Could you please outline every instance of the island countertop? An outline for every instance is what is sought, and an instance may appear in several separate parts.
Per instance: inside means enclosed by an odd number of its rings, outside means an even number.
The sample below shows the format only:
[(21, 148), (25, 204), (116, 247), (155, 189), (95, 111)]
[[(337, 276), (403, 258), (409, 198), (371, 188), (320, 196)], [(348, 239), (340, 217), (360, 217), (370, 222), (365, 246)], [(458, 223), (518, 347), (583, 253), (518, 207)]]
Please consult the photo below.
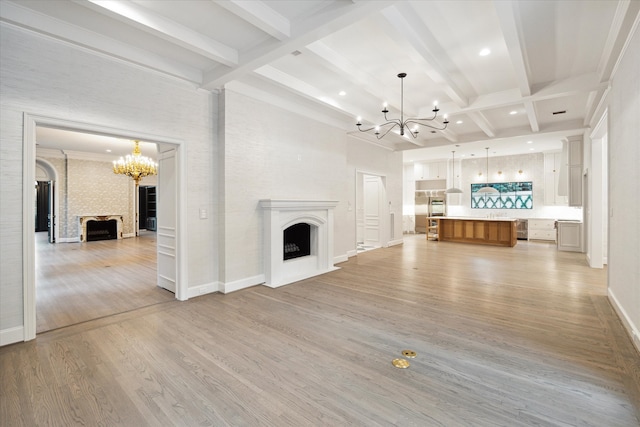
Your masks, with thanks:
[(450, 217), (443, 217), (437, 216), (428, 218), (429, 225), (428, 227), (427, 240), (431, 236), (436, 236), (436, 240), (443, 241), (514, 247), (517, 243), (517, 229), (516, 225), (517, 219), (500, 217), (496, 218)]
[(445, 219), (460, 220), (483, 221), (499, 221), (514, 222), (518, 220), (517, 218), (497, 217), (493, 218), (483, 217), (466, 217), (438, 216), (433, 217), (428, 217), (428, 219)]

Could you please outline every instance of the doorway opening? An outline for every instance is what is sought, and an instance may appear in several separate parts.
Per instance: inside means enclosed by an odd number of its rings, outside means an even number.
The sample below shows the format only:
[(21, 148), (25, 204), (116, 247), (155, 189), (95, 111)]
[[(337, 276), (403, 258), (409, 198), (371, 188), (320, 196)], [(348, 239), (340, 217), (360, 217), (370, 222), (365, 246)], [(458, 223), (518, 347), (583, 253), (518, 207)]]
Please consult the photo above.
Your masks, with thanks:
[[(186, 291), (180, 278), (180, 256), (177, 250), (183, 240), (179, 232), (183, 227), (180, 221), (183, 216), (178, 190), (184, 169), (180, 163), (181, 141), (163, 140), (137, 133), (25, 114), (25, 182), (34, 182), (43, 165), (54, 171), (55, 179), (45, 179), (52, 184), (48, 232), (54, 239), (44, 238), (44, 232), (36, 232), (36, 227), (25, 227), (24, 232), (27, 255), (24, 260), (24, 341), (35, 338), (37, 333), (176, 299), (185, 300)], [(80, 243), (79, 236), (69, 231), (78, 225), (73, 220), (92, 212), (81, 212), (74, 203), (80, 198), (90, 199), (105, 196), (97, 193), (95, 182), (101, 182), (100, 177), (93, 174), (108, 173), (112, 175), (112, 162), (121, 154), (113, 153), (116, 158), (105, 160), (91, 158), (95, 150), (104, 152), (103, 148), (93, 147), (89, 141), (97, 137), (119, 138), (129, 143), (134, 139), (146, 140), (153, 146), (158, 158), (166, 167), (166, 174), (159, 168), (158, 183), (163, 183), (165, 203), (159, 202), (157, 221), (173, 232), (162, 248), (156, 233), (144, 230), (139, 236), (136, 218), (138, 197), (133, 189), (123, 196), (129, 209), (118, 209), (130, 219), (129, 234), (124, 239), (102, 240)], [(67, 147), (54, 148), (39, 135), (40, 130), (53, 129), (74, 136), (66, 140), (85, 139), (84, 150), (74, 150)], [(24, 211), (34, 225), (37, 206), (37, 193), (25, 191), (24, 205), (35, 207)], [(82, 151), (79, 159), (74, 159), (74, 167), (92, 172), (82, 179), (70, 172), (68, 153)], [(159, 253), (173, 251), (169, 259), (162, 258), (166, 267), (161, 271), (158, 267)], [(56, 159), (45, 159), (43, 152), (59, 152)], [(118, 176), (128, 186), (135, 187), (130, 177)]]

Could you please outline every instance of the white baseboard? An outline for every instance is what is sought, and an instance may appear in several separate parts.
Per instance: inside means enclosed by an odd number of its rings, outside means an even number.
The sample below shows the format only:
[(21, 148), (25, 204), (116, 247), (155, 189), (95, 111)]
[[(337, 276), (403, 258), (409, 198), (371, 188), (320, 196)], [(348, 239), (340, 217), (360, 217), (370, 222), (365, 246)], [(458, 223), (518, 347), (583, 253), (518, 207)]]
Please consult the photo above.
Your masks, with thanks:
[(403, 244), (403, 239), (396, 239), (388, 242), (388, 246), (390, 247), (391, 246), (399, 245)]
[(19, 327), (7, 328), (9, 329), (0, 330), (0, 346), (11, 344), (24, 341), (24, 326), (17, 326)]
[(348, 261), (349, 256), (348, 253), (347, 254), (339, 255), (340, 256), (335, 256), (333, 260), (333, 264), (337, 264), (339, 263)]
[(614, 293), (613, 293), (609, 287), (608, 291), (608, 295), (613, 307), (630, 337), (637, 351), (640, 353), (640, 331), (636, 325), (634, 325), (630, 318), (624, 309), (620, 304)]
[(348, 258), (350, 258), (356, 256), (357, 256), (357, 250), (353, 249), (355, 250), (349, 250), (347, 253)]
[(135, 234), (136, 233), (127, 233), (122, 235), (123, 239), (126, 238), (131, 238), (136, 237)]
[(225, 283), (221, 283), (219, 286), (219, 291), (225, 294), (253, 286), (265, 283), (265, 274), (261, 274), (255, 276), (231, 282)]
[(203, 295), (211, 293), (215, 293), (220, 291), (221, 283), (219, 282), (213, 282), (215, 283), (206, 284), (193, 287), (189, 287), (187, 291), (187, 297), (192, 298)]
[(58, 243), (76, 243), (80, 242), (80, 241), (79, 237), (70, 237), (66, 238), (59, 238), (55, 241)]

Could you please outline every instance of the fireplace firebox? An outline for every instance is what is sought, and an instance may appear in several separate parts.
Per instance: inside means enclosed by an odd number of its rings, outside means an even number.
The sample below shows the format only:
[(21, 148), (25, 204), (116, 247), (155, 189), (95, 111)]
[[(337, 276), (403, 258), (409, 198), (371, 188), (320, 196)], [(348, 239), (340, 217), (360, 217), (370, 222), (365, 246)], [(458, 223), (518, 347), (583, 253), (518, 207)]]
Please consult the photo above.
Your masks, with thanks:
[(112, 239), (123, 239), (123, 215), (93, 215), (82, 215), (78, 216), (78, 225), (79, 241), (82, 242)]
[(304, 223), (298, 223), (289, 227), (283, 231), (283, 260), (287, 260), (311, 255), (311, 228), (310, 224)]
[(95, 241), (102, 240), (117, 239), (117, 220), (113, 219), (109, 220), (100, 221), (96, 220), (91, 220), (87, 221), (86, 228), (87, 230), (86, 241)]

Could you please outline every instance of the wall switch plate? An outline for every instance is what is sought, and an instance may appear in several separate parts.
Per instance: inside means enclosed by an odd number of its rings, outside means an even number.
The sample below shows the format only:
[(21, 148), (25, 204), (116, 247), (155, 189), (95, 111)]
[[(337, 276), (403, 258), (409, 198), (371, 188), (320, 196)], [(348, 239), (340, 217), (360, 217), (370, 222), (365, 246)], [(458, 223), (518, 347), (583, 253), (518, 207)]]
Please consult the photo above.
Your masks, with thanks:
[(207, 210), (204, 208), (200, 208), (200, 212), (199, 210), (200, 215), (200, 219), (207, 219), (208, 215)]

